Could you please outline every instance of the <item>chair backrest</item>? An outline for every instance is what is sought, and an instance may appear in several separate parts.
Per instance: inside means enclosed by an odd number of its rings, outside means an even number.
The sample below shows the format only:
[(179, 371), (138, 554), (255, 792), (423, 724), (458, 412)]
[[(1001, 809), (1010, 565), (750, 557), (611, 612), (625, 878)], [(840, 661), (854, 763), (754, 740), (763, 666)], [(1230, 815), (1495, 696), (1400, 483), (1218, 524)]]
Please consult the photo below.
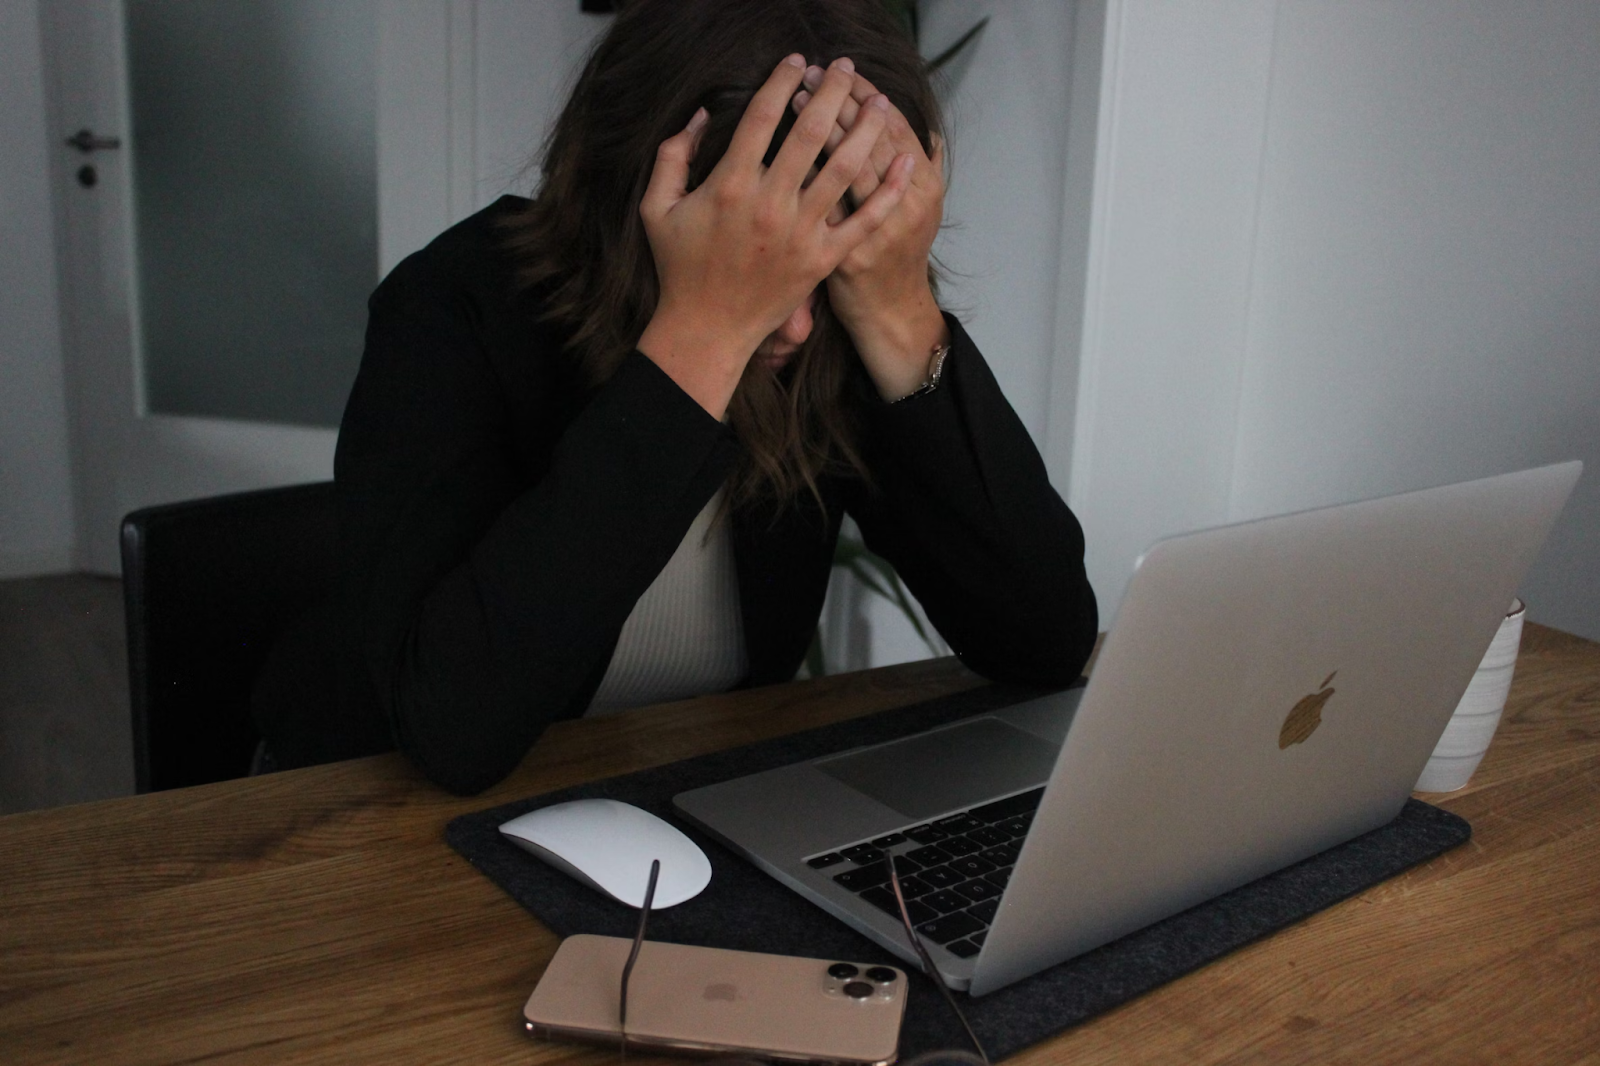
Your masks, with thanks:
[(259, 738), (250, 715), (250, 691), (277, 638), (327, 593), (333, 573), (336, 533), (331, 481), (215, 497), (142, 509), (123, 518), (121, 539), (130, 675), (136, 787), (140, 793), (246, 776)]

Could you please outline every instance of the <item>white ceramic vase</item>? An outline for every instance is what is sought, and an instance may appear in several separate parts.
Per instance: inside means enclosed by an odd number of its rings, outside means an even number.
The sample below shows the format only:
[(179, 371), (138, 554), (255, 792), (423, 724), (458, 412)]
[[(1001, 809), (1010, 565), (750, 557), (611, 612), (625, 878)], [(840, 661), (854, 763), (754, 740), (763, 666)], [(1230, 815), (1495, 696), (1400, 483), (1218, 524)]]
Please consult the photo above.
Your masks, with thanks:
[(1514, 673), (1526, 611), (1521, 600), (1514, 600), (1487, 652), (1467, 688), (1415, 786), (1418, 792), (1447, 792), (1462, 788), (1467, 784), (1487, 750), (1501, 718)]

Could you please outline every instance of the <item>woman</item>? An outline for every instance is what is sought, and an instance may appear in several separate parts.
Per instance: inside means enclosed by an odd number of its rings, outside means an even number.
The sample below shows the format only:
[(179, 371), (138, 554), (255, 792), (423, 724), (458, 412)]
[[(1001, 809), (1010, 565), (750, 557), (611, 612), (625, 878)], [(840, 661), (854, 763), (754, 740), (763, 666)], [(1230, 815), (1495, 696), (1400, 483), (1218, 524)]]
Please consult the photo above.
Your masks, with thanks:
[(346, 410), (336, 457), (341, 569), (336, 596), (278, 650), (256, 694), (257, 719), (275, 761), (289, 767), (399, 747), (433, 780), (454, 792), (478, 792), (510, 772), (549, 722), (591, 710), (792, 679), (817, 624), (842, 514), (854, 515), (870, 547), (892, 561), (963, 662), (995, 679), (1062, 685), (1078, 675), (1097, 630), (1078, 524), (1049, 484), (1040, 457), (969, 338), (935, 303), (927, 257), (941, 217), (943, 189), (937, 111), (918, 55), (874, 0), (640, 0), (627, 6), (589, 60), (545, 150), (542, 188), (532, 203), (509, 196), (457, 226), (396, 268), (372, 296), (366, 352)]

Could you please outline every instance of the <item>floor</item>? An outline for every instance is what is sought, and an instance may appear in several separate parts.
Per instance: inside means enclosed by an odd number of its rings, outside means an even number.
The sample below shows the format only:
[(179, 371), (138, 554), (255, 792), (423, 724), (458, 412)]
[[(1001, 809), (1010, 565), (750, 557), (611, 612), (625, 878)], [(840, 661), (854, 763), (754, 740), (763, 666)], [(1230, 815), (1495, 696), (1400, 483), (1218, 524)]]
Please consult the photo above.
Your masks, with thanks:
[(133, 794), (132, 751), (122, 593), (119, 579), (84, 575), (64, 575), (0, 581), (0, 814)]

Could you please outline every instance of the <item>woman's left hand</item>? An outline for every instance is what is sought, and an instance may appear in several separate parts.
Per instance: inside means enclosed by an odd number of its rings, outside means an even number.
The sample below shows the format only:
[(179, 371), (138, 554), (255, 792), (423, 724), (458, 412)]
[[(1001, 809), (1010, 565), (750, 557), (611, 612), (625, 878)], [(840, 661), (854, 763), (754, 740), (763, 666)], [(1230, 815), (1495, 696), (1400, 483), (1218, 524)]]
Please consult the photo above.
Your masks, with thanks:
[[(883, 181), (890, 165), (900, 155), (911, 154), (913, 166), (910, 182), (900, 202), (876, 231), (859, 244), (827, 278), (830, 305), (851, 337), (880, 395), (887, 401), (910, 395), (927, 377), (933, 347), (948, 343), (948, 330), (933, 295), (928, 276), (929, 254), (941, 222), (944, 192), (942, 144), (936, 141), (931, 159), (902, 113), (892, 105), (884, 129), (850, 189), (854, 201), (861, 204)], [(826, 148), (831, 151), (854, 125), (862, 105), (879, 91), (858, 72)], [(808, 90), (821, 85), (822, 68), (808, 68), (803, 81)], [(804, 88), (794, 99), (794, 108), (801, 111), (811, 98)]]

